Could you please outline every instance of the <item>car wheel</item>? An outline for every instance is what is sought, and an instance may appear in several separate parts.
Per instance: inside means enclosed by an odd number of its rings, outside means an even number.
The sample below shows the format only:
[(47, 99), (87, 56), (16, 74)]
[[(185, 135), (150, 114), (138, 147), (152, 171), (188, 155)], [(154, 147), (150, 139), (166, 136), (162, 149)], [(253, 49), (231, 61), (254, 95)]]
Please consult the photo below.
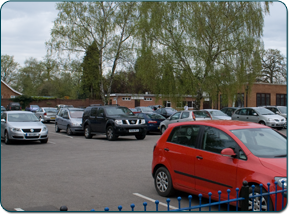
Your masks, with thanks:
[(118, 135), (117, 137), (112, 126), (108, 126), (106, 132), (106, 136), (109, 141), (113, 141), (113, 140), (117, 139)]
[(57, 123), (55, 123), (55, 132), (60, 132), (61, 128), (60, 130)]
[[(269, 197), (269, 202), (267, 196), (263, 196), (262, 198), (258, 197), (253, 198), (249, 198), (249, 204), (248, 211), (260, 211), (260, 207), (261, 207), (261, 211), (268, 211), (273, 211), (273, 207), (271, 199)], [(259, 186), (255, 186), (254, 191), (254, 195), (259, 194), (260, 194), (260, 188)], [(249, 196), (253, 196), (252, 186), (251, 188), (250, 186), (249, 191)], [(262, 192), (262, 193), (266, 193), (266, 191), (263, 187)], [(268, 202), (269, 204), (269, 210), (268, 209)], [(252, 206), (253, 204), (254, 202), (254, 207)]]
[(171, 176), (168, 170), (164, 167), (160, 167), (156, 172), (154, 176), (154, 181), (156, 190), (158, 194), (164, 197), (166, 197), (172, 195), (174, 191), (173, 187), (172, 182)]
[(4, 143), (6, 144), (10, 144), (11, 143), (11, 139), (10, 141), (8, 133), (9, 132), (5, 131), (4, 138)]
[(264, 125), (266, 125), (265, 122), (261, 121), (260, 120), (259, 124)]
[(165, 126), (163, 126), (162, 125), (161, 130), (162, 135), (164, 133), (166, 129)]
[(47, 139), (41, 140), (39, 141), (42, 143), (47, 143), (48, 141), (48, 137)]
[(140, 135), (135, 135), (136, 139), (141, 140), (143, 140), (146, 136), (146, 134), (138, 134)]
[(67, 127), (66, 133), (69, 135), (73, 135), (73, 133), (69, 125)]
[(89, 125), (86, 125), (85, 127), (84, 134), (86, 139), (91, 139), (92, 137), (92, 136)]

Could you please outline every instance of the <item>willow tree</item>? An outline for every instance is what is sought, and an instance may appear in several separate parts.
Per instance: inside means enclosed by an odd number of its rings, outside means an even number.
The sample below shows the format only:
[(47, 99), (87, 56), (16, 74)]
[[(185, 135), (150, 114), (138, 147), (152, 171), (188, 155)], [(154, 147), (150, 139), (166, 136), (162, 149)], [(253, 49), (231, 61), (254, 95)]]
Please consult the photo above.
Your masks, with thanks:
[[(228, 99), (241, 90), (241, 86), (251, 84), (260, 70), (260, 50), (262, 46), (261, 36), (263, 31), (264, 13), (269, 12), (269, 5), (258, 2), (153, 2), (143, 2), (140, 11), (141, 12), (139, 36), (142, 42), (144, 32), (146, 36), (146, 40), (152, 44), (150, 47), (154, 53), (166, 52), (166, 56), (170, 53), (173, 69), (171, 69), (172, 76), (177, 80), (176, 94), (180, 94), (189, 93), (197, 96), (197, 106), (203, 97), (203, 92), (209, 93), (214, 99), (219, 92), (227, 94)], [(164, 81), (160, 81), (159, 84), (169, 84)], [(146, 73), (155, 71), (145, 70)], [(166, 90), (161, 92), (165, 94)]]
[[(59, 11), (57, 19), (54, 22), (54, 26), (51, 32), (51, 40), (47, 44), (47, 45), (51, 51), (55, 51), (59, 54), (67, 53), (68, 56), (84, 53), (93, 42), (95, 42), (97, 46), (99, 58), (95, 72), (98, 72), (100, 79), (99, 84), (100, 94), (103, 102), (107, 105), (111, 91), (111, 87), (118, 64), (121, 60), (122, 56), (131, 54), (131, 48), (133, 44), (131, 37), (134, 32), (134, 27), (136, 16), (136, 2), (64, 2), (56, 4)], [(109, 73), (109, 81), (108, 86), (104, 86), (104, 77), (106, 73)]]

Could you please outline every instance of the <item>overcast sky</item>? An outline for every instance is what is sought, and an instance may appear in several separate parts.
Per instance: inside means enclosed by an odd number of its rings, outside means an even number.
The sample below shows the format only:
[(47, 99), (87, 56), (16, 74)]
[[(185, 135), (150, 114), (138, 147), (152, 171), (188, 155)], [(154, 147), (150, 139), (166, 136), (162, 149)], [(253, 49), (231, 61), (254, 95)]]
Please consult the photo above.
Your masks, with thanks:
[[(55, 8), (55, 2), (6, 2), (4, 5), (5, 0), (0, 0), (0, 4), (2, 5), (1, 12), (1, 55), (8, 54), (6, 55), (14, 56), (14, 60), (23, 66), (25, 60), (31, 57), (42, 60), (46, 53), (45, 42), (50, 39), (50, 33), (53, 23), (57, 16), (57, 12)], [(287, 53), (287, 46), (286, 39), (287, 41), (286, 26), (286, 6), (281, 2), (274, 2), (270, 7), (270, 15), (265, 16), (265, 23), (263, 35), (263, 40), (265, 44), (265, 49), (279, 49), (285, 57)], [(288, 5), (289, 0), (284, 0), (283, 2)]]

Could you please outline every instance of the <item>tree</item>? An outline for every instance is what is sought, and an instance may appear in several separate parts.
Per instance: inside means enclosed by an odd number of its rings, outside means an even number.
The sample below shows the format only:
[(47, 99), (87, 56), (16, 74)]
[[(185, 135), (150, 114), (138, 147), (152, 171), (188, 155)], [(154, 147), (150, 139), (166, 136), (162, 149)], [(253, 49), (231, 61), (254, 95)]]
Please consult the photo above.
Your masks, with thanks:
[(287, 77), (286, 64), (286, 58), (282, 55), (280, 51), (276, 49), (268, 49), (262, 53), (262, 69), (260, 74), (257, 78), (258, 83), (259, 82), (272, 83), (281, 83), (286, 84)]
[[(65, 2), (57, 4), (57, 9), (59, 10), (58, 17), (54, 22), (54, 26), (51, 32), (51, 40), (47, 44), (50, 51), (56, 51), (59, 55), (63, 53), (71, 54), (84, 53), (93, 42), (95, 42), (97, 46), (99, 58), (98, 65), (94, 70), (94, 72), (99, 72), (100, 79), (99, 84), (101, 98), (106, 105), (108, 103), (115, 72), (116, 72), (118, 63), (120, 62), (123, 56), (131, 54), (133, 42), (130, 39), (134, 32), (135, 25), (135, 21), (137, 17), (136, 2)], [(108, 86), (104, 86), (104, 77), (105, 73), (110, 73)]]
[(96, 41), (92, 41), (94, 42), (90, 45), (86, 51), (86, 55), (84, 57), (82, 65), (81, 63), (82, 68), (82, 72), (81, 83), (84, 96), (94, 99), (99, 96), (99, 83), (101, 76), (100, 78), (98, 69), (99, 55), (99, 51), (97, 47)]
[(5, 82), (10, 85), (13, 84), (15, 84), (15, 80), (18, 74), (18, 70), (20, 67), (19, 63), (18, 63), (14, 61), (14, 56), (5, 55), (1, 55), (1, 79)]
[[(153, 2), (143, 2), (140, 10), (141, 16), (139, 23), (140, 28), (139, 35), (140, 41), (144, 40), (144, 33), (152, 51), (156, 55), (165, 53), (166, 57), (161, 57), (166, 60), (158, 62), (163, 65), (169, 60), (172, 68), (168, 71), (176, 81), (175, 94), (178, 95), (188, 93), (196, 96), (196, 105), (200, 106), (200, 102), (203, 97), (203, 92), (209, 93), (214, 101), (219, 92), (226, 93), (228, 98), (232, 98), (243, 85), (252, 84), (256, 76), (260, 69), (260, 60), (261, 38), (263, 27), (263, 13), (268, 12), (269, 8), (268, 3), (264, 4), (265, 8), (260, 2)], [(163, 69), (160, 76), (161, 80), (158, 84), (165, 86), (169, 84), (164, 80), (165, 74)], [(164, 89), (159, 92), (164, 94), (168, 93), (166, 87), (159, 87)], [(153, 73), (157, 70), (145, 70), (146, 73), (150, 72)]]

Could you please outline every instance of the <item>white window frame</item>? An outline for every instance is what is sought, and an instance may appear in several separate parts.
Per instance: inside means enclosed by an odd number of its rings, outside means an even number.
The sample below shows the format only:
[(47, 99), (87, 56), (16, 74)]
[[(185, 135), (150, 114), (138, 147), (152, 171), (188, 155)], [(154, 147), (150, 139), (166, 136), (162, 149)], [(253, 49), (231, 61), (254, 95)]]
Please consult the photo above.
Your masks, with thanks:
[(154, 99), (150, 98), (144, 98), (144, 101), (152, 101)]
[(131, 98), (129, 97), (123, 97), (122, 100), (125, 101), (131, 101)]

